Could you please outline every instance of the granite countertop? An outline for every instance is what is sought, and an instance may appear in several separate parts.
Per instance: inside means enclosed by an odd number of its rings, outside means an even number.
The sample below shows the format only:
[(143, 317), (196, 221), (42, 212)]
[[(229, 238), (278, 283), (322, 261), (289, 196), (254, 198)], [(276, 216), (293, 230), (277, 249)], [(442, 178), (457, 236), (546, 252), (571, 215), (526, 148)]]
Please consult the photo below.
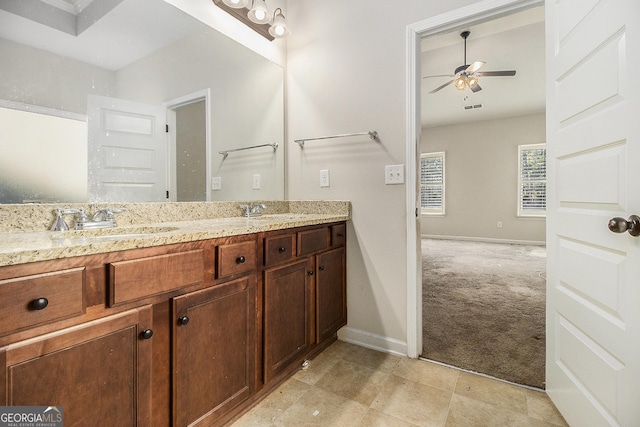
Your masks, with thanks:
[(295, 212), (272, 214), (254, 218), (238, 217), (228, 217), (134, 224), (109, 229), (57, 231), (21, 231), (0, 233), (0, 266), (5, 266), (47, 260), (103, 253), (130, 249), (150, 247), (201, 240), (327, 223), (350, 220), (350, 209), (332, 212), (312, 213)]

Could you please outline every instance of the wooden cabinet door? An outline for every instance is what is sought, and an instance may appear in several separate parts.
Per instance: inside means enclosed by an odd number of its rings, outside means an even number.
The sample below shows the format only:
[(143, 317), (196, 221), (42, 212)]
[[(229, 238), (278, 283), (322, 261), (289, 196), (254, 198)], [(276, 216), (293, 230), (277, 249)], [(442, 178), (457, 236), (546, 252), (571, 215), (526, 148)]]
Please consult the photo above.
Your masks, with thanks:
[(309, 272), (311, 272), (311, 259), (304, 259), (298, 262), (281, 267), (271, 269), (264, 271), (264, 290), (263, 294), (264, 306), (263, 332), (264, 336), (264, 382), (266, 383), (290, 366), (298, 358), (302, 357), (310, 348), (310, 319), (311, 297)]
[(150, 393), (151, 367), (151, 346), (154, 339), (148, 339), (152, 328), (151, 307), (147, 306), (11, 345), (0, 350), (0, 359), (5, 367), (0, 375), (0, 399), (2, 405), (21, 406), (63, 406), (64, 426), (141, 426), (150, 425), (151, 402)]
[(331, 336), (347, 323), (346, 286), (345, 251), (343, 246), (320, 254), (316, 256), (316, 267), (317, 271), (316, 280), (316, 338), (318, 343)]
[(210, 425), (251, 395), (255, 389), (256, 355), (256, 276), (250, 276), (174, 298), (173, 363), (173, 404), (174, 426), (196, 425)]

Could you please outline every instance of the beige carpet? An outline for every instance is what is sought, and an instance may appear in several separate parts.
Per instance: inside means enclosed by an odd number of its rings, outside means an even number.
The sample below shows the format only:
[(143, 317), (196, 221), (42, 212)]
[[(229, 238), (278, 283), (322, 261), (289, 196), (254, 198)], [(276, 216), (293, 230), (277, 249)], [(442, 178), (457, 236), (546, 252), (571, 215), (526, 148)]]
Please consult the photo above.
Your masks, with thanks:
[(544, 389), (545, 363), (545, 277), (546, 252), (545, 247), (459, 241), (422, 239), (423, 290), (423, 350), (422, 357), (520, 384)]

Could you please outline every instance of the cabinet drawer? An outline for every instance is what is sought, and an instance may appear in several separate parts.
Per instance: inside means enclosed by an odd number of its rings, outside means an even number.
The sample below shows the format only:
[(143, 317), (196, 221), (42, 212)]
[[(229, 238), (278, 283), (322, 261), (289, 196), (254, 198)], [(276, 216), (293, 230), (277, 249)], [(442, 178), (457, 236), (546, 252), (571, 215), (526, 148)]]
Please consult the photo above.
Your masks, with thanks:
[(199, 249), (190, 251), (126, 261), (110, 263), (109, 289), (109, 301), (111, 306), (140, 299), (195, 284), (202, 283), (204, 279), (204, 251)]
[(290, 235), (266, 237), (264, 240), (264, 260), (265, 266), (269, 266), (291, 260), (295, 253), (294, 249), (295, 243), (294, 235), (288, 234)]
[(218, 278), (223, 278), (247, 272), (254, 271), (257, 267), (256, 241), (253, 240), (242, 242), (222, 245), (218, 247), (217, 268)]
[(84, 314), (83, 292), (84, 288), (84, 267), (23, 277), (0, 281), (0, 317), (6, 321), (0, 323), (0, 335), (17, 330), (56, 320)]
[(340, 224), (331, 226), (331, 246), (340, 246), (345, 244), (346, 238), (346, 224)]
[(329, 244), (329, 238), (328, 227), (323, 227), (323, 228), (301, 231), (297, 233), (297, 255), (302, 256), (323, 250), (327, 248)]

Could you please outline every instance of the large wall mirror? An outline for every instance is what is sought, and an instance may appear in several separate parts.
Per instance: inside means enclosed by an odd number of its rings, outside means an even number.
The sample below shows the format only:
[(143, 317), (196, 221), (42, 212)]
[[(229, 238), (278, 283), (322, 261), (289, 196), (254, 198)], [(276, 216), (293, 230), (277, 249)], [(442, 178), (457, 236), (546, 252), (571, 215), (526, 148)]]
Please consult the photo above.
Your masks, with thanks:
[(31, 0), (18, 2), (0, 2), (0, 184), (0, 203), (55, 202), (124, 202), (234, 200), (279, 200), (284, 198), (284, 73), (283, 68), (209, 27), (162, 0), (105, 0), (83, 1), (66, 0), (70, 8), (53, 7), (50, 2)]

